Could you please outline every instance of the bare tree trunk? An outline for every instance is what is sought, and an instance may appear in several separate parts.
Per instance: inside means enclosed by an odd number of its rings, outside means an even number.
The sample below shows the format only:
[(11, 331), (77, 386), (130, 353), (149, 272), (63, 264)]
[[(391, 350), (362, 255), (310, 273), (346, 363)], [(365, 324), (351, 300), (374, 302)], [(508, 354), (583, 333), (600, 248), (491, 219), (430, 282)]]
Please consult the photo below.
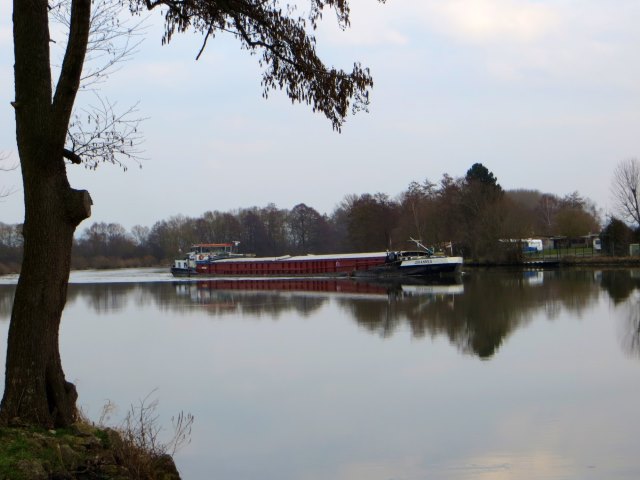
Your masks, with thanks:
[(58, 332), (66, 297), (73, 237), (76, 226), (90, 215), (91, 200), (87, 192), (71, 189), (67, 180), (63, 149), (70, 114), (78, 87), (87, 41), (91, 0), (74, 0), (68, 46), (55, 96), (52, 98), (51, 73), (49, 59), (48, 5), (46, 0), (14, 0), (13, 18), (14, 23), (15, 73), (16, 99), (13, 105), (16, 111), (16, 134), (23, 178), (25, 208), (23, 264), (15, 295), (8, 339), (4, 397), (0, 406), (0, 420), (5, 423), (45, 426), (66, 426), (75, 420), (77, 394), (73, 385), (65, 380), (59, 353)]
[(73, 235), (79, 218), (89, 214), (90, 199), (86, 192), (72, 190), (66, 183), (65, 175), (47, 179), (48, 185), (32, 190), (38, 192), (37, 198), (29, 199), (28, 212), (24, 227), (24, 261), (15, 296), (8, 341), (5, 390), (0, 412), (3, 421), (14, 424), (34, 424), (44, 426), (67, 426), (76, 419), (76, 403), (77, 396), (74, 386), (65, 380), (60, 358), (58, 333), (62, 312), (65, 306)]

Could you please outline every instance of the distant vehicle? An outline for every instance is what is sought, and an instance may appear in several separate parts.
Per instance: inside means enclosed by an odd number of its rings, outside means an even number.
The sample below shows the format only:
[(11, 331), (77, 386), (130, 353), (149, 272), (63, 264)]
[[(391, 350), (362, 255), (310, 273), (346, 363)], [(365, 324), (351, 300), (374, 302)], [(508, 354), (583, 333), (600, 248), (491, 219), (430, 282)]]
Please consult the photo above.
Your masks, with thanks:
[(543, 251), (543, 243), (541, 239), (533, 239), (523, 239), (522, 242), (524, 252), (539, 252)]
[(599, 238), (594, 238), (593, 241), (593, 250), (596, 251), (601, 251), (602, 249), (601, 239)]

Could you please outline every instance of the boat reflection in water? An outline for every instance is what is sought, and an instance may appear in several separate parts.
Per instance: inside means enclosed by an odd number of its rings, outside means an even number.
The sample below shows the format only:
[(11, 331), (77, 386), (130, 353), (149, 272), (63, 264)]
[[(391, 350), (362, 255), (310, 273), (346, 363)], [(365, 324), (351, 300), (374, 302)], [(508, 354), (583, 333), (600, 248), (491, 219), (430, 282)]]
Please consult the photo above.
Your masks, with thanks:
[(432, 298), (462, 294), (465, 288), (459, 278), (452, 277), (445, 279), (411, 279), (409, 284), (405, 279), (402, 282), (346, 279), (314, 278), (303, 279), (297, 278), (265, 279), (221, 279), (182, 283), (176, 282), (176, 295), (183, 297), (189, 297), (191, 301), (200, 305), (220, 306), (225, 304), (230, 308), (243, 304), (250, 298), (254, 298), (262, 292), (271, 297), (281, 297), (289, 301), (297, 296), (301, 298), (314, 298), (327, 299), (332, 298), (382, 300), (400, 300), (404, 298)]
[(301, 317), (309, 317), (323, 308), (335, 308), (344, 312), (365, 330), (385, 338), (390, 336), (405, 324), (414, 337), (423, 337), (427, 330), (427, 325), (433, 322), (444, 323), (441, 318), (455, 316), (456, 298), (463, 298), (464, 286), (459, 279), (452, 278), (427, 281), (423, 279), (413, 279), (411, 283), (384, 281), (362, 281), (351, 279), (296, 279), (264, 279), (212, 280), (175, 284), (176, 294), (187, 300), (190, 306), (205, 309), (208, 314), (220, 318), (232, 316), (247, 318), (268, 318), (277, 319), (290, 312)]

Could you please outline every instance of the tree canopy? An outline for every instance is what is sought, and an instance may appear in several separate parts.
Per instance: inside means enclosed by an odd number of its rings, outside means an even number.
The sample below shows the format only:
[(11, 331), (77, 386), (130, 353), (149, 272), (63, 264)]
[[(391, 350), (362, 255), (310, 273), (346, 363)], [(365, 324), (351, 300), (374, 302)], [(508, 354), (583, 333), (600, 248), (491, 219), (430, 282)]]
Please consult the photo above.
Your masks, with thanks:
[[(516, 239), (565, 236), (579, 242), (587, 236), (600, 231), (599, 217), (595, 205), (577, 192), (559, 196), (534, 190), (509, 190), (489, 201), (478, 196), (478, 189), (464, 177), (456, 178), (445, 173), (438, 183), (427, 180), (410, 182), (406, 189), (393, 197), (385, 193), (347, 195), (332, 212), (322, 213), (304, 203), (299, 203), (290, 209), (280, 208), (273, 204), (236, 209), (229, 211), (208, 210), (198, 217), (179, 215), (159, 220), (148, 226), (136, 225), (127, 232), (120, 224), (99, 222), (87, 227), (75, 237), (72, 259), (73, 269), (139, 267), (165, 265), (188, 250), (192, 244), (240, 241), (240, 252), (266, 256), (374, 251), (387, 249), (400, 250), (414, 247), (409, 238), (417, 238), (427, 245), (463, 255), (469, 259), (480, 258), (490, 261), (518, 260), (512, 257), (504, 258), (501, 239)], [(18, 272), (22, 248), (21, 225), (0, 225), (0, 272)], [(625, 243), (614, 240), (617, 250), (629, 251)], [(605, 230), (601, 235), (604, 245), (608, 234)], [(612, 253), (609, 248), (602, 253)]]

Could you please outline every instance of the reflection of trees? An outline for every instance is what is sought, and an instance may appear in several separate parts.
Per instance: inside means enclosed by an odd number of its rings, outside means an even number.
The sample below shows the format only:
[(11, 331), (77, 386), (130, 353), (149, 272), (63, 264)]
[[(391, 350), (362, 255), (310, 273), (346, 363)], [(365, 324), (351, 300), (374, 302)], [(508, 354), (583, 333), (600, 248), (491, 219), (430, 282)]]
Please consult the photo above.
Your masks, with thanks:
[[(360, 283), (347, 280), (237, 281), (222, 282), (214, 281), (187, 282), (76, 284), (70, 285), (68, 303), (82, 302), (98, 313), (150, 307), (182, 315), (207, 313), (213, 317), (278, 318), (287, 312), (305, 317), (319, 310), (332, 299), (367, 331), (388, 337), (403, 329), (408, 329), (415, 338), (444, 336), (461, 351), (489, 359), (516, 329), (525, 325), (537, 314), (552, 320), (567, 310), (579, 315), (597, 300), (600, 289), (596, 280), (600, 274), (602, 286), (618, 304), (627, 299), (624, 304), (629, 310), (623, 341), (626, 350), (640, 353), (640, 300), (628, 299), (631, 293), (640, 283), (629, 270), (607, 271), (595, 275), (593, 271), (567, 270), (540, 272), (528, 276), (518, 272), (492, 271), (474, 272), (464, 277), (464, 284), (449, 290), (450, 286), (429, 286), (425, 289), (394, 285)], [(14, 286), (0, 286), (0, 318), (9, 319)]]
[(243, 315), (260, 317), (264, 315), (276, 318), (286, 311), (291, 311), (306, 316), (319, 308), (328, 298), (304, 296), (285, 289), (269, 291), (232, 289), (217, 289), (208, 282), (197, 282), (177, 283), (160, 282), (156, 283), (117, 283), (73, 284), (69, 286), (68, 304), (83, 300), (88, 307), (99, 313), (117, 311), (131, 305), (137, 308), (144, 308), (152, 305), (162, 311), (175, 311), (184, 314), (205, 312), (213, 316), (236, 315)]
[(534, 313), (541, 311), (558, 313), (563, 309), (581, 312), (597, 299), (598, 289), (590, 275), (583, 272), (545, 272), (543, 283), (531, 284), (522, 276), (517, 273), (502, 273), (470, 274), (465, 279), (463, 295), (450, 295), (446, 294), (400, 298), (390, 296), (388, 302), (365, 300), (353, 301), (349, 299), (341, 300), (342, 306), (352, 314), (358, 323), (370, 331), (379, 333), (385, 337), (392, 335), (401, 325), (407, 324), (415, 337), (444, 335), (463, 352), (471, 353), (483, 358), (491, 357), (509, 334), (529, 321)]
[(613, 270), (603, 271), (601, 275), (601, 284), (616, 305), (628, 299), (634, 289), (640, 288), (640, 270), (618, 269), (620, 270)]
[(576, 313), (579, 317), (587, 310), (591, 308), (598, 296), (600, 289), (595, 280), (594, 271), (590, 269), (584, 270), (573, 269), (565, 270), (561, 269), (545, 275), (545, 284), (543, 290), (545, 293), (545, 298), (544, 303), (545, 309), (549, 314), (549, 318), (557, 318), (557, 316), (563, 309)]
[[(307, 316), (320, 308), (328, 299), (328, 295), (314, 294), (307, 292), (284, 290), (230, 290), (210, 288), (207, 283), (175, 283), (160, 282), (156, 283), (115, 283), (69, 284), (67, 306), (82, 301), (89, 308), (97, 313), (117, 312), (129, 307), (142, 309), (153, 306), (162, 311), (178, 312), (182, 315), (205, 312), (211, 316), (240, 315), (251, 317), (266, 317), (277, 318), (287, 312), (294, 312), (299, 315)], [(15, 286), (0, 286), (0, 320), (6, 320), (10, 318)]]
[(98, 313), (110, 311), (119, 311), (123, 309), (127, 306), (131, 296), (132, 291), (135, 290), (136, 284), (118, 283), (106, 283), (102, 284), (69, 284), (68, 291), (67, 304), (71, 304), (81, 299), (85, 301), (89, 307)]
[(621, 344), (624, 351), (628, 354), (636, 356), (640, 356), (640, 270), (620, 269), (618, 270), (602, 271), (601, 282), (602, 286), (608, 293), (616, 306), (622, 309), (625, 313), (621, 334)]
[[(256, 281), (240, 282), (236, 281), (226, 282), (204, 281), (204, 282), (176, 284), (175, 291), (180, 300), (175, 303), (169, 301), (164, 307), (171, 308), (179, 307), (186, 299), (192, 306), (197, 305), (211, 315), (220, 316), (228, 314), (259, 317), (266, 316), (276, 319), (285, 312), (292, 311), (303, 316), (307, 316), (320, 308), (327, 298), (320, 296), (301, 293), (299, 288), (293, 288), (300, 282), (284, 282)], [(316, 287), (318, 282), (311, 282)]]
[(10, 318), (13, 302), (13, 298), (15, 290), (15, 285), (2, 285), (0, 288), (0, 321), (8, 321)]
[[(189, 284), (190, 290), (197, 289), (195, 297), (192, 291), (190, 296), (193, 306), (193, 300), (209, 314), (216, 316), (222, 316), (230, 314), (244, 316), (260, 317), (264, 316), (276, 319), (286, 312), (292, 311), (304, 316), (308, 316), (314, 311), (320, 308), (327, 298), (311, 297), (303, 295), (295, 295), (290, 292), (274, 291), (231, 291), (200, 288)], [(175, 304), (168, 303), (168, 308), (173, 308)]]
[(624, 308), (627, 310), (625, 320), (623, 324), (623, 328), (621, 340), (622, 348), (627, 354), (635, 356), (640, 356), (640, 298), (636, 297), (624, 304)]

